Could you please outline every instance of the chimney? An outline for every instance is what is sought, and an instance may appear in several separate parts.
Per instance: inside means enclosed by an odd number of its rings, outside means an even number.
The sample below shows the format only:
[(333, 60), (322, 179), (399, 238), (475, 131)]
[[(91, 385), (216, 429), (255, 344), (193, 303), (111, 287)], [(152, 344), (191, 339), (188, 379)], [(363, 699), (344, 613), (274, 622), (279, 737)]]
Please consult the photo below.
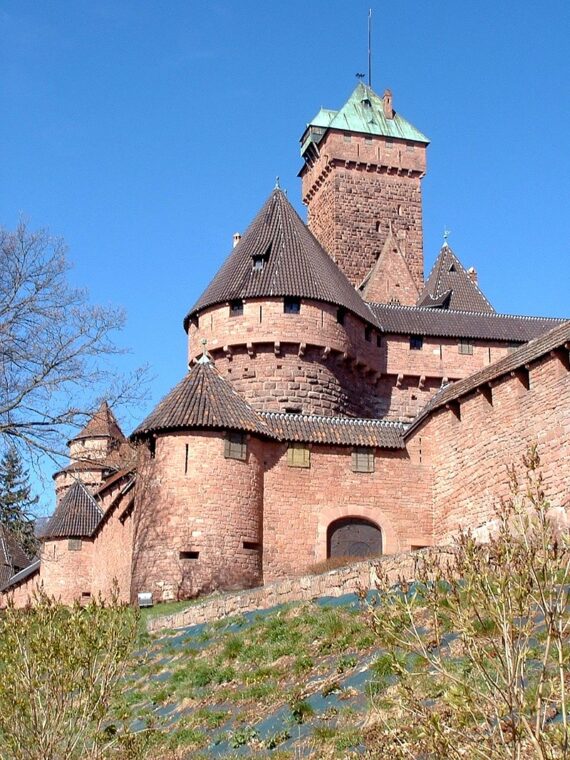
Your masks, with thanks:
[(237, 232), (233, 234), (233, 247), (234, 249), (241, 239), (241, 233)]
[(383, 96), (383, 110), (385, 118), (389, 119), (393, 119), (394, 113), (392, 103), (392, 93), (390, 89), (386, 89)]
[(476, 285), (478, 285), (478, 277), (476, 269), (474, 267), (470, 267), (467, 271), (467, 273), (471, 281)]

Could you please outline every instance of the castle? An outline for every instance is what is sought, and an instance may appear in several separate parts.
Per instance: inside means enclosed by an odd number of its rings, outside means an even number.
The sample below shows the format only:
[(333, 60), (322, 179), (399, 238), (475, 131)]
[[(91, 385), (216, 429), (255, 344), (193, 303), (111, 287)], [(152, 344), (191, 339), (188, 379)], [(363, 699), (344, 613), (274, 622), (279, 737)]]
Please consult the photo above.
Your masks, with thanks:
[(43, 534), (41, 558), (10, 576), (3, 591), (22, 605), (38, 583), (65, 602), (108, 593), (114, 578), (125, 600), (150, 591), (156, 601), (189, 597), (216, 589), (249, 587), (297, 573), (331, 556), (361, 557), (412, 550), (450, 540), (460, 527), (482, 527), (492, 518), (494, 504), (507, 490), (506, 468), (536, 441), (544, 466), (545, 486), (558, 507), (567, 509), (570, 451), (570, 321), (497, 314), (478, 285), (476, 270), (465, 268), (446, 240), (428, 277), (424, 279), (421, 182), (426, 170), (427, 138), (395, 110), (390, 90), (381, 97), (361, 82), (339, 111), (321, 109), (302, 134), (300, 179), (309, 222), (305, 225), (281, 189), (275, 187), (243, 236), (238, 235), (224, 264), (183, 320), (188, 339), (188, 373), (126, 439), (106, 404), (70, 443), (70, 465), (54, 475), (58, 505)]

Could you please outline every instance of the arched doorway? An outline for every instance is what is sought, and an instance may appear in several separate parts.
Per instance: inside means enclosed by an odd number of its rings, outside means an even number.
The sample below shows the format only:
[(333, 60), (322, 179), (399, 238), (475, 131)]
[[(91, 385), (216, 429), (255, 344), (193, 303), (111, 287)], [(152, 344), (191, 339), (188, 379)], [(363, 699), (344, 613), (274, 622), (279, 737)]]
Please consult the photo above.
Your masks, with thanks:
[(332, 522), (327, 528), (327, 557), (365, 557), (378, 556), (382, 554), (382, 531), (376, 524), (363, 518), (355, 517), (346, 517)]

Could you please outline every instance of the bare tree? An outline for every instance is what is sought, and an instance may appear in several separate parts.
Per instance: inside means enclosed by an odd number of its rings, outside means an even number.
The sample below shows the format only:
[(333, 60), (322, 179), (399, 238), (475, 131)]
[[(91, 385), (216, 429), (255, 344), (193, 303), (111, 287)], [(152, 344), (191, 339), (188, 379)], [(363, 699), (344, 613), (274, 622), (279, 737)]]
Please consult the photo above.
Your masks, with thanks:
[(67, 280), (69, 267), (64, 241), (49, 235), (45, 230), (31, 231), (22, 221), (14, 232), (0, 227), (0, 438), (22, 450), (32, 459), (43, 454), (55, 455), (61, 452), (63, 437), (70, 427), (83, 424), (102, 396), (110, 397), (112, 401), (128, 395), (133, 390), (133, 378), (119, 380), (109, 359), (123, 351), (114, 343), (113, 334), (124, 325), (124, 312), (120, 309), (91, 305), (84, 290), (71, 287)]

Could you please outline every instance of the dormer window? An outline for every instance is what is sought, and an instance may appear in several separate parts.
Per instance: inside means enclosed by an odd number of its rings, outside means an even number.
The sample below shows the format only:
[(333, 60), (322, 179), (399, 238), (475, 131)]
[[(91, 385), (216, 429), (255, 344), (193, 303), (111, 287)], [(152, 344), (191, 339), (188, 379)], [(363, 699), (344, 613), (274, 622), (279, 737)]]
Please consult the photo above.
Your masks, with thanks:
[(243, 316), (243, 299), (237, 299), (230, 302), (230, 317)]
[(300, 298), (296, 297), (284, 297), (284, 313), (289, 314), (300, 314), (300, 309), (301, 303)]
[(269, 258), (271, 251), (271, 243), (267, 248), (264, 253), (258, 253), (252, 254), (252, 265), (254, 271), (262, 271)]

